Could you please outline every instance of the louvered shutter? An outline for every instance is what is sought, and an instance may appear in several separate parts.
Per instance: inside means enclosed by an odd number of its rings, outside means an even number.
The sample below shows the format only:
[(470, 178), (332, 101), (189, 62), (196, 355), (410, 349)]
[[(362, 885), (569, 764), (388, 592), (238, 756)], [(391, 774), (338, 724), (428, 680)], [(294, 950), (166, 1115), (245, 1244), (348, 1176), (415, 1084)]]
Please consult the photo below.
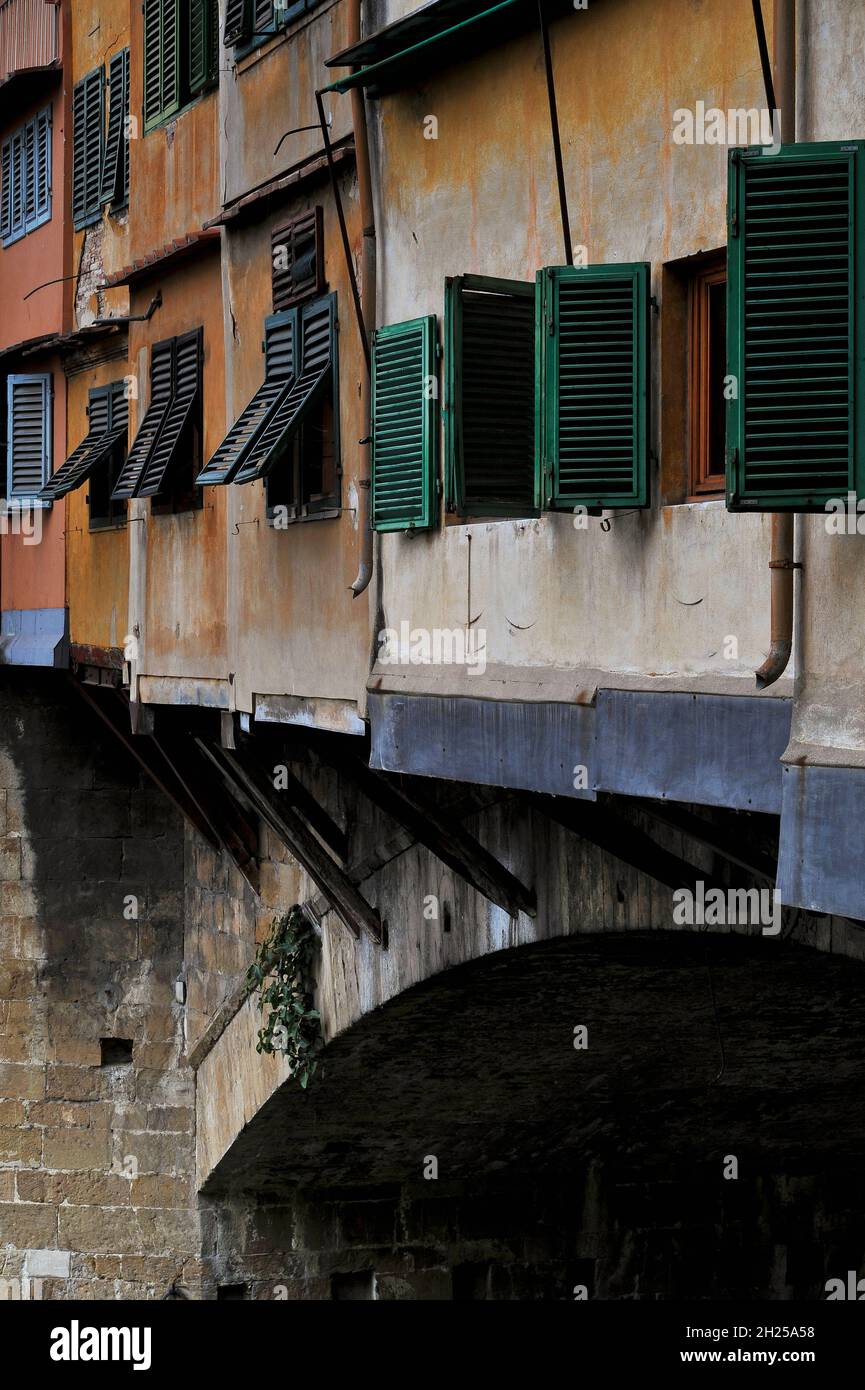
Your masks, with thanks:
[(372, 511), (374, 530), (385, 531), (430, 528), (436, 522), (437, 410), (434, 390), (436, 321), (433, 315), (377, 329), (374, 335), (372, 359)]
[(177, 112), (181, 103), (180, 60), (180, 0), (144, 0), (144, 120), (146, 130)]
[(24, 226), (24, 215), (26, 175), (24, 156), (23, 134), (19, 131), (11, 139), (11, 223), (12, 235), (23, 232)]
[(34, 225), (38, 225), (50, 218), (51, 212), (51, 174), (52, 162), (51, 139), (52, 123), (50, 110), (45, 110), (38, 115), (35, 121), (35, 138), (34, 142), (36, 165), (35, 183), (36, 195)]
[(213, 81), (218, 69), (218, 0), (190, 0), (189, 21), (189, 86), (191, 94), (196, 94)]
[(174, 364), (174, 340), (167, 340), (153, 346), (151, 356), (150, 401), (142, 423), (112, 492), (112, 500), (119, 501), (129, 499), (135, 495), (152, 450), (172, 400)]
[(31, 230), (35, 224), (37, 195), (37, 159), (35, 122), (31, 121), (26, 124), (22, 133), (24, 203), (23, 212), (25, 231)]
[(101, 203), (119, 203), (124, 201), (128, 193), (128, 141), (126, 137), (126, 122), (129, 112), (129, 49), (124, 49), (112, 57), (110, 64), (109, 84), (110, 100), (108, 131), (106, 138), (101, 180)]
[(534, 510), (535, 350), (535, 285), (466, 275), (447, 281), (445, 298), (446, 442), (448, 507), (459, 512), (492, 515), (526, 515)]
[(75, 85), (73, 93), (73, 224), (78, 230), (99, 213), (104, 134), (104, 71), (99, 67)]
[(124, 396), (122, 384), (116, 384), (92, 390), (89, 395), (89, 432), (40, 491), (40, 498), (47, 500), (56, 500), (79, 487), (106, 459), (127, 433), (127, 403)]
[(552, 509), (644, 507), (649, 505), (649, 264), (632, 264), (550, 268), (539, 272), (536, 303), (538, 386), (536, 500), (539, 506)]
[(294, 375), (298, 317), (296, 311), (272, 316), (265, 323), (265, 381), (233, 425), (205, 468), (197, 477), (196, 484), (227, 484), (233, 480), (271, 414), (288, 394)]
[(52, 407), (52, 379), (49, 373), (29, 376), (9, 375), (8, 382), (7, 452), (7, 498), (36, 498), (50, 475), (52, 446), (51, 429)]
[(237, 44), (242, 42), (250, 36), (252, 25), (252, 0), (227, 0), (223, 41), (226, 46)]
[(317, 207), (271, 232), (273, 306), (275, 313), (287, 308), (300, 299), (311, 294), (321, 294), (324, 284), (322, 223), (323, 217), (321, 207)]
[(864, 141), (784, 146), (774, 156), (753, 150), (731, 150), (728, 195), (728, 375), (736, 380), (736, 397), (727, 403), (727, 502), (731, 510), (823, 511), (829, 498), (865, 497), (865, 437), (861, 415), (865, 399), (865, 345), (862, 314), (865, 307), (865, 274), (856, 272), (862, 263), (865, 220)]
[(300, 346), (297, 371), (289, 390), (274, 406), (249, 449), (242, 466), (234, 477), (235, 483), (242, 484), (265, 478), (285, 454), (306, 418), (321, 399), (327, 386), (331, 383), (335, 350), (335, 312), (336, 296), (332, 294), (304, 306), (299, 315)]
[(138, 497), (155, 496), (166, 490), (171, 474), (177, 466), (182, 449), (189, 447), (189, 432), (187, 428), (201, 408), (201, 330), (197, 329), (176, 339), (175, 345), (172, 399), (147, 461), (135, 494)]
[(12, 141), (8, 139), (3, 142), (0, 154), (0, 239), (5, 241), (12, 235), (12, 180), (13, 176), (12, 155)]
[(272, 27), (274, 18), (274, 7), (273, 0), (254, 0), (254, 8), (253, 27), (257, 34), (268, 31)]

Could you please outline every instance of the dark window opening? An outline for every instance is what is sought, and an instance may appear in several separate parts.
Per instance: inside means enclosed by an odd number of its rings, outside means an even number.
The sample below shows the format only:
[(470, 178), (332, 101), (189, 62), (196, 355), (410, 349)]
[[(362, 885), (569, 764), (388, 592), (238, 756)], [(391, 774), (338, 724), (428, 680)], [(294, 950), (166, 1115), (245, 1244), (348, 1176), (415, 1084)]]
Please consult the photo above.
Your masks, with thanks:
[(375, 1276), (372, 1270), (353, 1273), (336, 1273), (331, 1276), (331, 1300), (339, 1300), (369, 1301), (375, 1299)]
[(689, 483), (691, 496), (722, 495), (725, 489), (725, 454), (726, 414), (725, 386), (726, 368), (726, 251), (704, 258), (693, 274), (689, 286)]
[(340, 505), (338, 469), (334, 430), (334, 405), (331, 399), (322, 400), (297, 432), (284, 458), (277, 463), (266, 479), (266, 509), (268, 519), (276, 529), (290, 521), (337, 513)]
[(219, 1285), (217, 1288), (217, 1301), (241, 1301), (247, 1298), (248, 1287), (246, 1283), (238, 1283), (234, 1284)]
[(132, 1040), (116, 1038), (100, 1038), (101, 1066), (131, 1065), (133, 1058), (133, 1044)]

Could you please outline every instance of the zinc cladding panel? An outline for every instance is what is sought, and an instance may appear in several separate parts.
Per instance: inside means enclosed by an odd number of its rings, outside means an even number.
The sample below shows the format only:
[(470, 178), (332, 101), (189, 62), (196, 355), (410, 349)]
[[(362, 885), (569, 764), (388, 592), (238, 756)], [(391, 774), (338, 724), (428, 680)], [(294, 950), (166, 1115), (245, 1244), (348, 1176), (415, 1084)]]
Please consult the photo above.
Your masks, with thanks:
[(247, 453), (242, 466), (234, 477), (234, 483), (243, 484), (266, 477), (287, 451), (304, 420), (321, 398), (326, 387), (332, 379), (335, 358), (336, 296), (332, 294), (304, 305), (298, 312), (300, 342), (296, 375), (287, 393), (277, 402)]
[(464, 514), (525, 515), (534, 511), (535, 339), (535, 285), (466, 275), (447, 281), (445, 298), (446, 442), (448, 508)]
[(727, 498), (730, 509), (822, 511), (830, 498), (845, 498), (848, 490), (865, 497), (865, 437), (861, 417), (865, 393), (863, 323), (865, 276), (860, 268), (865, 250), (865, 141), (784, 146), (773, 156), (754, 149), (730, 151), (728, 194), (728, 375), (737, 385), (727, 404)]
[(432, 388), (435, 381), (435, 316), (428, 316), (376, 329), (373, 341), (372, 366), (372, 506), (373, 528), (380, 531), (423, 529), (435, 524), (436, 476), (436, 394)]
[(295, 347), (298, 329), (298, 315), (296, 310), (271, 316), (265, 323), (265, 381), (232, 426), (208, 463), (196, 479), (197, 484), (226, 484), (232, 481), (273, 413), (288, 395), (295, 375)]
[(649, 353), (649, 264), (631, 264), (549, 268), (539, 272), (536, 308), (536, 347), (537, 383), (536, 501), (538, 506), (566, 510), (578, 505), (604, 509), (646, 507), (649, 503), (649, 435), (648, 412)]

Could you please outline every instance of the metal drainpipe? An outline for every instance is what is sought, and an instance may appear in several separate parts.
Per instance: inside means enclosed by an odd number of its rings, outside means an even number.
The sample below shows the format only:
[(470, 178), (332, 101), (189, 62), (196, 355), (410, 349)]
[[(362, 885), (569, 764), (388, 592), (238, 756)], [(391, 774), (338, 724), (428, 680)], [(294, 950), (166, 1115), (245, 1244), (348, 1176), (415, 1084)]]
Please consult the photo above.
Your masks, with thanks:
[[(769, 562), (771, 581), (771, 644), (768, 656), (756, 673), (757, 688), (763, 689), (777, 681), (787, 668), (792, 648), (794, 596), (795, 515), (791, 513), (774, 513), (771, 522), (771, 557)], [(781, 137), (785, 143), (794, 143), (796, 136), (796, 0), (773, 0), (773, 61), (775, 94), (780, 113)]]
[[(376, 323), (377, 262), (375, 222), (366, 109), (363, 88), (351, 88), (351, 104), (362, 228), (361, 273), (361, 305), (367, 340), (371, 342)], [(371, 522), (371, 379), (368, 366), (362, 374), (360, 396), (364, 438), (360, 445), (360, 480), (358, 504), (358, 515), (361, 549), (358, 573), (350, 588), (356, 598), (366, 590), (372, 578), (374, 537)], [(348, 45), (352, 46), (361, 40), (361, 0), (349, 0), (347, 18)]]

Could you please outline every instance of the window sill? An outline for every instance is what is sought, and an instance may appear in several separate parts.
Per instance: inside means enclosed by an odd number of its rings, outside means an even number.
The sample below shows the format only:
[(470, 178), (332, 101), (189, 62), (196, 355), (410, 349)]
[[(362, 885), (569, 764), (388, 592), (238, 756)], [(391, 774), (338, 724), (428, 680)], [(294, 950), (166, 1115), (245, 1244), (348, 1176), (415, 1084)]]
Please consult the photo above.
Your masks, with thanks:
[(143, 124), (143, 139), (158, 130), (164, 129), (178, 120), (199, 103), (215, 93), (218, 89), (218, 80), (198, 93), (177, 110), (167, 115), (160, 117), (149, 124)]
[(102, 218), (102, 204), (99, 209), (88, 214), (73, 220), (73, 230), (77, 232), (84, 230), (101, 222)]

